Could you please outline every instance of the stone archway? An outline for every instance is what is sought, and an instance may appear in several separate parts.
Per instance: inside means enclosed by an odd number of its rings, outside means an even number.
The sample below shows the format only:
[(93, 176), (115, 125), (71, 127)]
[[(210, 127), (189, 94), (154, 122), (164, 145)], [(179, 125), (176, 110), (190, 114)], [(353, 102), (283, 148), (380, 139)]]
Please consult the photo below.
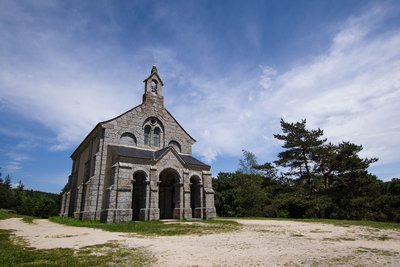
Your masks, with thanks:
[(177, 171), (173, 169), (169, 168), (164, 170), (160, 173), (159, 180), (160, 181), (159, 188), (159, 199), (160, 219), (170, 219), (174, 218), (174, 208), (178, 208), (179, 198), (179, 185), (178, 187), (179, 179), (179, 175)]
[(201, 213), (202, 209), (201, 204), (201, 192), (202, 186), (200, 182), (200, 178), (195, 175), (190, 178), (190, 197), (192, 213), (192, 218), (201, 218)]
[(132, 198), (132, 220), (143, 220), (146, 218), (142, 218), (140, 210), (146, 208), (146, 180), (147, 174), (143, 171), (138, 171), (134, 173), (133, 177)]

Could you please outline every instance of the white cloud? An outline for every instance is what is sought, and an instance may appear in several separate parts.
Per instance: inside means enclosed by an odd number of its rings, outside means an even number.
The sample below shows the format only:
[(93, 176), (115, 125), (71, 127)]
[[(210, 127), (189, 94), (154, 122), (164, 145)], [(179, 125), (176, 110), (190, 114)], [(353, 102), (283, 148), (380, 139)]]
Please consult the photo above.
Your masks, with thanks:
[(272, 68), (267, 66), (268, 67), (262, 67), (262, 74), (260, 77), (259, 81), (259, 85), (265, 89), (269, 89), (271, 87), (272, 83), (276, 76), (277, 72), (277, 71)]
[(279, 131), (279, 117), (292, 122), (306, 117), (310, 128), (320, 127), (325, 130), (325, 134), (333, 143), (347, 140), (364, 146), (363, 156), (380, 158), (379, 164), (400, 163), (398, 152), (400, 148), (400, 130), (396, 119), (400, 113), (400, 29), (382, 30), (381, 25), (390, 15), (390, 11), (380, 8), (374, 8), (358, 17), (352, 17), (347, 21), (333, 38), (331, 45), (326, 52), (287, 71), (279, 73), (270, 67), (263, 67), (260, 78), (248, 73), (232, 74), (210, 80), (198, 78), (192, 80), (191, 89), (203, 92), (202, 99), (196, 99), (201, 104), (188, 106), (183, 103), (177, 110), (181, 118), (188, 123), (191, 132), (198, 133), (199, 145), (195, 146), (195, 151), (210, 161), (223, 154), (240, 155), (242, 148), (249, 149), (264, 159), (275, 158), (279, 144), (272, 138), (272, 134)]
[[(138, 75), (138, 68), (133, 66), (133, 62), (120, 60), (119, 48), (107, 43), (94, 45), (79, 40), (79, 33), (87, 24), (84, 17), (77, 15), (74, 23), (60, 25), (60, 21), (48, 16), (38, 18), (27, 6), (19, 5), (12, 1), (2, 3), (0, 14), (0, 35), (3, 39), (0, 43), (0, 81), (1, 109), (7, 109), (34, 120), (44, 125), (55, 134), (52, 149), (63, 150), (79, 143), (97, 122), (108, 119), (121, 113), (132, 107), (140, 97), (142, 76)], [(45, 5), (35, 5), (35, 10), (45, 9), (44, 11), (51, 13), (53, 7)], [(140, 57), (137, 61), (144, 60)]]
[[(384, 7), (376, 7), (361, 15), (349, 18), (332, 38), (330, 47), (323, 53), (312, 59), (297, 65), (288, 70), (279, 72), (268, 66), (247, 69), (239, 62), (237, 67), (230, 67), (227, 72), (223, 64), (210, 65), (212, 41), (208, 42), (200, 24), (198, 32), (186, 27), (175, 28), (180, 22), (177, 16), (168, 26), (185, 42), (192, 42), (198, 53), (196, 65), (206, 68), (203, 72), (196, 72), (189, 66), (184, 65), (177, 52), (161, 44), (150, 47), (141, 47), (126, 59), (126, 51), (112, 43), (88, 43), (73, 33), (84, 32), (81, 28), (90, 23), (85, 17), (76, 15), (76, 22), (62, 30), (65, 25), (47, 26), (52, 22), (45, 19), (40, 20), (11, 1), (7, 7), (0, 8), (0, 22), (6, 22), (13, 27), (6, 29), (0, 25), (0, 47), (0, 109), (8, 108), (29, 117), (51, 129), (56, 136), (51, 149), (70, 149), (78, 144), (99, 121), (109, 119), (140, 103), (143, 86), (141, 82), (148, 73), (153, 57), (157, 62), (161, 76), (166, 85), (164, 91), (166, 106), (178, 120), (198, 141), (193, 150), (209, 162), (221, 155), (241, 155), (241, 149), (251, 150), (261, 159), (275, 159), (279, 145), (271, 135), (279, 130), (279, 118), (291, 121), (307, 118), (310, 128), (321, 127), (332, 142), (346, 140), (365, 145), (365, 156), (378, 156), (382, 165), (399, 161), (400, 133), (396, 120), (399, 114), (400, 104), (400, 28), (386, 29), (382, 26), (392, 11)], [(99, 30), (109, 32), (118, 31), (118, 26), (113, 19), (113, 24)], [(158, 10), (157, 16), (164, 21), (165, 14)]]
[(11, 148), (11, 150), (2, 152), (6, 157), (6, 158), (2, 164), (4, 164), (4, 172), (8, 173), (12, 173), (18, 171), (19, 171), (23, 168), (23, 164), (27, 161), (31, 160), (31, 158), (27, 155), (23, 153), (19, 152), (18, 153), (15, 149)]
[[(329, 52), (301, 66), (279, 75), (275, 83), (277, 93), (272, 96), (273, 101), (280, 104), (278, 110), (286, 120), (298, 120), (302, 118), (307, 118), (311, 126), (325, 128), (325, 134), (333, 141), (348, 140), (365, 145), (365, 156), (379, 156), (381, 163), (391, 163), (400, 161), (396, 152), (400, 149), (400, 134), (395, 117), (399, 116), (400, 104), (400, 43), (400, 28), (392, 32), (387, 32), (367, 37), (370, 15), (365, 15), (360, 19), (354, 19), (336, 36)], [(350, 33), (358, 38), (343, 37), (343, 33)], [(342, 38), (350, 38), (351, 41), (337, 41), (338, 36)], [(360, 26), (364, 28), (362, 34), (358, 34)]]

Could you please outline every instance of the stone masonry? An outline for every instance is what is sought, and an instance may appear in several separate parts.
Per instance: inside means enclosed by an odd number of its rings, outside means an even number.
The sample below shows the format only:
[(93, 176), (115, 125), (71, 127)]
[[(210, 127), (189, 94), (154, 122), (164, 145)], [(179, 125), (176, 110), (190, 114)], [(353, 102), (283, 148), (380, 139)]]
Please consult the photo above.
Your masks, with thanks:
[(110, 120), (98, 123), (95, 127), (71, 155), (72, 163), (71, 174), (68, 179), (67, 190), (63, 195), (60, 215), (73, 217), (85, 220), (100, 220), (104, 222), (114, 222), (136, 220), (181, 219), (201, 218), (206, 219), (214, 218), (216, 214), (214, 203), (214, 192), (212, 188), (210, 167), (191, 156), (192, 146), (195, 141), (165, 108), (162, 94), (163, 83), (157, 72), (157, 68), (153, 66), (150, 76), (144, 80), (145, 88), (142, 104)]

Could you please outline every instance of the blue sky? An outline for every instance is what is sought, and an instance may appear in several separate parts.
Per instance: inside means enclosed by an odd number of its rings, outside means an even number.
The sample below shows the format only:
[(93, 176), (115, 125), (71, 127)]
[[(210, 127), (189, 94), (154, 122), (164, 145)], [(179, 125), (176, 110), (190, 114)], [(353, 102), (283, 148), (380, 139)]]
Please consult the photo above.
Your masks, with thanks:
[(310, 128), (321, 128), (330, 142), (350, 141), (365, 146), (362, 156), (380, 158), (369, 170), (383, 180), (400, 176), (400, 127), (398, 121), (400, 113), (400, 1), (394, 1), (165, 1), (28, 1), (0, 0), (0, 166), (4, 177), (8, 172), (15, 183), (21, 179), (27, 188), (53, 192), (59, 192), (67, 180), (71, 166), (69, 155), (98, 122), (112, 118), (141, 103), (143, 91), (143, 79), (147, 77), (152, 65), (156, 64), (164, 83), (165, 106), (197, 141), (193, 149), (195, 156), (212, 165), (213, 173), (236, 170), (244, 148), (255, 153), (260, 163), (276, 159), (281, 145), (272, 136), (280, 131), (279, 120), (297, 121), (305, 117)]

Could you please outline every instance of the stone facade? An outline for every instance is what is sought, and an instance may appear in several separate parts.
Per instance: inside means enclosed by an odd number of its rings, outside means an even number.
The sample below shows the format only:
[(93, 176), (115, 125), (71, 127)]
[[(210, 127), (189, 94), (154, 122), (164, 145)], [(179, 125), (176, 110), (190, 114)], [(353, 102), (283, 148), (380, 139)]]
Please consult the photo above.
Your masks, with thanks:
[(113, 119), (99, 123), (89, 134), (72, 154), (71, 158), (73, 162), (71, 173), (68, 179), (67, 190), (63, 195), (60, 216), (72, 216), (84, 220), (100, 220), (104, 222), (111, 222), (137, 220), (153, 220), (174, 218), (179, 219), (188, 219), (195, 218), (210, 219), (216, 216), (214, 204), (214, 192), (212, 188), (210, 168), (211, 167), (192, 157), (192, 145), (196, 142), (179, 124), (174, 118), (164, 107), (162, 91), (163, 83), (157, 72), (157, 67), (153, 67), (150, 76), (144, 80), (145, 88), (142, 104)]

